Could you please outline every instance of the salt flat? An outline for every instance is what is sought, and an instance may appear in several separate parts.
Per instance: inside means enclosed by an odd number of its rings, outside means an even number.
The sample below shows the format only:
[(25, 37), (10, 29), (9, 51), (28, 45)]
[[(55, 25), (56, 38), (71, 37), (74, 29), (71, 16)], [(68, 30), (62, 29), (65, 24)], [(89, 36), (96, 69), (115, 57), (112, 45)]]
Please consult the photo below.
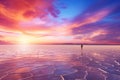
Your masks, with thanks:
[(28, 45), (1, 45), (0, 48), (0, 80), (119, 80), (120, 78), (120, 46), (118, 45), (85, 45), (82, 51), (80, 48), (80, 45)]

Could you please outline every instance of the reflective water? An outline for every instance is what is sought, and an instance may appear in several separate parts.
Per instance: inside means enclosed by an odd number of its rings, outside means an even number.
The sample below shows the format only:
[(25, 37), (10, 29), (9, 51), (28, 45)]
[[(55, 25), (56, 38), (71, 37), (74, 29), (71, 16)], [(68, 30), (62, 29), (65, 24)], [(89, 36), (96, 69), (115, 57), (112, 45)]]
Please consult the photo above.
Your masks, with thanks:
[(120, 80), (120, 46), (118, 45), (93, 45), (85, 45), (82, 51), (80, 48), (80, 45), (18, 45), (1, 45), (0, 48), (0, 80)]

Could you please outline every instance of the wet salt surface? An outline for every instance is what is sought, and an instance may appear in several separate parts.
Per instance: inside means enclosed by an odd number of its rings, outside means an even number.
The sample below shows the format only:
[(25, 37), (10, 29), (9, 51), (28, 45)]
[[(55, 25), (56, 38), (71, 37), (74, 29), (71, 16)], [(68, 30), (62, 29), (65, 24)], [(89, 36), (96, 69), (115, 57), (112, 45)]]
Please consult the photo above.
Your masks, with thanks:
[(0, 48), (0, 80), (120, 80), (120, 46), (114, 46), (110, 45), (106, 46), (107, 45), (99, 46), (90, 46), (85, 45), (83, 50), (81, 50), (79, 45), (34, 45), (30, 46), (24, 45), (19, 46), (15, 45), (1, 45)]

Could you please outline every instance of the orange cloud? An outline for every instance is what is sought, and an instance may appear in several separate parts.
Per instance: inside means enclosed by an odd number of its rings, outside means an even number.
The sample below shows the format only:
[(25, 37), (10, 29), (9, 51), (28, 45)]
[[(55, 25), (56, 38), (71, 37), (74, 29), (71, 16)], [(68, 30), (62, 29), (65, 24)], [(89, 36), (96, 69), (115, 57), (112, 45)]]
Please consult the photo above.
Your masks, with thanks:
[[(58, 17), (56, 20), (56, 18), (60, 12), (54, 4), (55, 0), (1, 0), (0, 3), (0, 37), (0, 41), (10, 42), (13, 43), (17, 43), (21, 42), (26, 43), (26, 41), (32, 43), (50, 43), (54, 42), (56, 43), (73, 42), (71, 43), (85, 42), (91, 43), (92, 42), (91, 39), (102, 34), (104, 34), (104, 32), (100, 31), (96, 31), (90, 34), (91, 35), (82, 36), (81, 40), (75, 39), (76, 35), (74, 36), (72, 33), (72, 29), (84, 26), (83, 27), (88, 24), (95, 23), (98, 21), (102, 20), (105, 17), (113, 10), (109, 9), (104, 9), (97, 11), (95, 11), (92, 15), (84, 16), (84, 20), (83, 17), (81, 20), (81, 18), (77, 21), (73, 22), (73, 23), (68, 20), (68, 21), (61, 22), (58, 20), (57, 22)], [(68, 14), (69, 16), (69, 13)]]
[[(15, 29), (23, 32), (24, 31), (19, 24), (20, 21), (27, 21), (31, 20), (36, 17), (41, 18), (45, 17), (49, 18), (48, 15), (49, 14), (51, 14), (53, 16), (57, 16), (58, 12), (58, 10), (56, 8), (55, 9), (53, 4), (54, 0), (46, 0), (48, 1), (40, 0), (33, 0), (35, 1), (27, 0), (19, 0), (21, 1), (15, 0), (3, 0), (5, 1), (1, 1), (0, 4), (0, 20), (2, 17), (2, 22), (0, 22), (0, 24), (4, 26), (6, 28), (10, 28), (14, 29), (13, 28)], [(9, 23), (7, 26), (6, 23)], [(34, 29), (34, 25), (32, 28)]]

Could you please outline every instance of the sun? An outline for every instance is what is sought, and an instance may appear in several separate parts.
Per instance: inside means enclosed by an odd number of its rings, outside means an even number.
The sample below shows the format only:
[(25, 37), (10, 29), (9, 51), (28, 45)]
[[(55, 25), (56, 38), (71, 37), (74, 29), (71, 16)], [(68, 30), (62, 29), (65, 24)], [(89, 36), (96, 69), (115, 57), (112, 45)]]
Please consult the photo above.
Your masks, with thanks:
[(21, 35), (20, 35), (17, 40), (18, 40), (18, 44), (22, 44), (26, 45), (31, 44), (34, 42), (35, 42), (35, 38), (33, 36), (23, 35), (25, 34)]

